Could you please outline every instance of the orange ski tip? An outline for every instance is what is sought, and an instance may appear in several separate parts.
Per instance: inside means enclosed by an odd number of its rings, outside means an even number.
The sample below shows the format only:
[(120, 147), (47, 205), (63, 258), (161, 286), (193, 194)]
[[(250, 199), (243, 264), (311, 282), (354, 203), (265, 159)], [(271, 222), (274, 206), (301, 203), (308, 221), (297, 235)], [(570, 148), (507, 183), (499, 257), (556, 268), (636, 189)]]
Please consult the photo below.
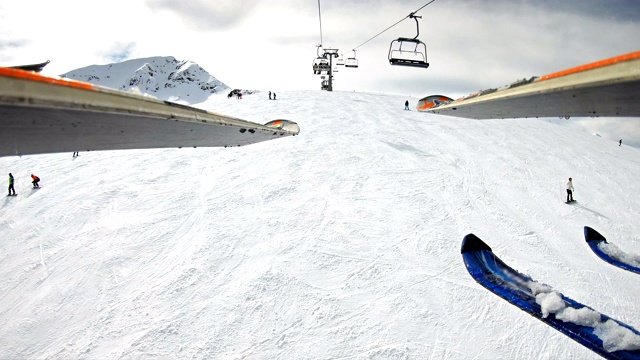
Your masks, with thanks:
[(546, 75), (540, 77), (537, 81), (542, 81), (560, 77), (584, 71), (606, 66), (621, 62), (638, 59), (640, 59), (640, 51), (634, 52), (618, 56), (602, 60), (587, 64), (564, 70)]
[(34, 72), (11, 68), (0, 67), (0, 76), (15, 78), (52, 84), (82, 89), (93, 89), (94, 85), (89, 83), (81, 82), (73, 80), (64, 79), (57, 77), (51, 77), (39, 74)]

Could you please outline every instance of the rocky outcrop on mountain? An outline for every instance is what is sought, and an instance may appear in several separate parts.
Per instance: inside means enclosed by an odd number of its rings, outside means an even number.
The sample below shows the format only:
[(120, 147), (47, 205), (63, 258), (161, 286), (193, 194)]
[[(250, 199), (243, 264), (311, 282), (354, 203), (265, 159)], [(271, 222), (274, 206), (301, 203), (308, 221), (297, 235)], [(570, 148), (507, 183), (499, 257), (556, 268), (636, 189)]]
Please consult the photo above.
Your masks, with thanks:
[(104, 65), (94, 65), (74, 70), (62, 75), (64, 77), (125, 91), (132, 91), (152, 96), (159, 99), (188, 104), (198, 103), (204, 101), (213, 94), (226, 94), (230, 88), (210, 74), (196, 63), (188, 60), (180, 61), (170, 56), (168, 57), (154, 57), (128, 60), (123, 62)]

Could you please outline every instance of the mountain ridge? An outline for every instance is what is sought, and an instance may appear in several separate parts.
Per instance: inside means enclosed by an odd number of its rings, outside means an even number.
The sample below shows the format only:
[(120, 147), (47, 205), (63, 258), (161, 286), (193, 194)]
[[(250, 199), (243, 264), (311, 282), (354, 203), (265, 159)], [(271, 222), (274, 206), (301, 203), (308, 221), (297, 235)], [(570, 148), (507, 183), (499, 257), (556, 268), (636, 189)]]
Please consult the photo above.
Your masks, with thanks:
[(93, 65), (73, 70), (61, 75), (63, 77), (125, 91), (132, 91), (152, 96), (160, 99), (189, 105), (205, 101), (210, 95), (227, 93), (230, 88), (196, 63), (189, 60), (178, 60), (172, 56), (157, 56), (127, 60), (122, 62), (102, 65)]

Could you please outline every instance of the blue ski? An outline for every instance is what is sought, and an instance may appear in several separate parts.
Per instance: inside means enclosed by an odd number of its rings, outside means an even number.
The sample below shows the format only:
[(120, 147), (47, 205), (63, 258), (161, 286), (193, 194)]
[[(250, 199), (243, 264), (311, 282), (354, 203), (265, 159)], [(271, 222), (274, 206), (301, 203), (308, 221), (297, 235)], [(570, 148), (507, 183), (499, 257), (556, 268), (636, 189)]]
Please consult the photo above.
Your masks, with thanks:
[[(640, 260), (635, 261), (628, 255), (623, 253), (614, 245), (608, 242), (605, 237), (595, 230), (585, 225), (584, 232), (585, 240), (593, 252), (601, 259), (613, 265), (626, 270), (640, 274), (640, 267), (636, 264), (640, 263)], [(640, 259), (640, 256), (636, 256), (637, 259)]]
[(508, 266), (495, 255), (490, 247), (475, 235), (469, 234), (463, 240), (461, 251), (464, 262), (470, 275), (482, 286), (541, 321), (571, 338), (591, 350), (608, 359), (640, 359), (640, 332), (627, 325), (598, 312), (563, 295), (549, 286), (538, 282)]

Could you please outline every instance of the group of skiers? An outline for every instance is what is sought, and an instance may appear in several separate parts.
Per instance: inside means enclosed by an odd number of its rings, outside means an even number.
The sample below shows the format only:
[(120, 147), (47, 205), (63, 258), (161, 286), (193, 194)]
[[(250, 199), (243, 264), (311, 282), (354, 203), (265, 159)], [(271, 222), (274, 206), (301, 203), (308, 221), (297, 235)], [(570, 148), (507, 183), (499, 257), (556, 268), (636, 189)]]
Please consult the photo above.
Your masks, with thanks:
[[(15, 196), (16, 194), (14, 186), (15, 179), (11, 172), (10, 174), (9, 172), (9, 183), (8, 192), (9, 192), (8, 196)], [(33, 189), (41, 187), (39, 185), (40, 179), (39, 177), (33, 174), (31, 174)]]
[(276, 94), (274, 91), (273, 94), (270, 90), (268, 94), (269, 96), (269, 100), (276, 100)]

